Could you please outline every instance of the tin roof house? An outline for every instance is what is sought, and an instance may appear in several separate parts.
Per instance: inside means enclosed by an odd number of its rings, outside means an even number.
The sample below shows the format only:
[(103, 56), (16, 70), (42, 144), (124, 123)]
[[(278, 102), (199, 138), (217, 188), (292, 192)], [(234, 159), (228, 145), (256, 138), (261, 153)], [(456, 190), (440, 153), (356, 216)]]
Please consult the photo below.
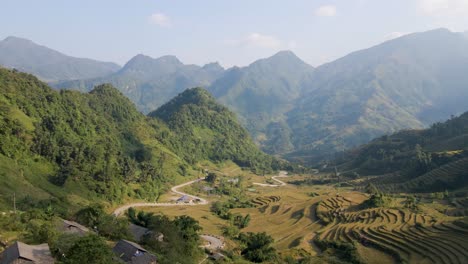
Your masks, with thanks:
[(32, 245), (28, 245), (24, 243), (18, 241), (9, 247), (4, 250), (0, 255), (0, 264), (53, 264), (54, 260), (51, 254), (48, 244)]
[(138, 244), (130, 241), (124, 240), (120, 240), (113, 249), (114, 254), (118, 257), (120, 263), (135, 264), (157, 264), (156, 257), (143, 248)]

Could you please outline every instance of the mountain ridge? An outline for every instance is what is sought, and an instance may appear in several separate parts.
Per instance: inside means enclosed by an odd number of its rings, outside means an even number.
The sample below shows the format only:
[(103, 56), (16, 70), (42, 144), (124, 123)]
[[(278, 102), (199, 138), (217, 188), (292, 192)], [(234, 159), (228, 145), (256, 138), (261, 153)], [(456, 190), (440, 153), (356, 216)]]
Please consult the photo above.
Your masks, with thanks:
[(37, 44), (30, 40), (13, 36), (9, 36), (0, 42), (0, 65), (10, 68), (13, 68), (30, 73), (35, 74), (43, 80), (51, 82), (65, 80), (88, 78), (101, 76), (109, 74), (118, 70), (120, 66), (114, 63), (108, 62), (102, 62), (91, 59), (80, 58), (69, 56), (45, 46)]

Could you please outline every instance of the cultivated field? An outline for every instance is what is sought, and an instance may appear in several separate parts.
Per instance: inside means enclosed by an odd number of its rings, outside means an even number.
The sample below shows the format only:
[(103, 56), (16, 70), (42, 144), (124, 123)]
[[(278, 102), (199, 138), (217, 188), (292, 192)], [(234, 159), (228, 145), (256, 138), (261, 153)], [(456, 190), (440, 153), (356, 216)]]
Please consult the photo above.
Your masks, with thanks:
[[(255, 207), (230, 209), (231, 213), (250, 214), (251, 218), (249, 225), (240, 232), (266, 232), (275, 239), (275, 246), (280, 252), (305, 251), (313, 255), (321, 255), (322, 253), (313, 241), (325, 241), (332, 244), (352, 244), (364, 262), (375, 263), (376, 258), (382, 263), (468, 263), (468, 222), (462, 218), (440, 213), (440, 209), (435, 210), (436, 204), (420, 204), (417, 212), (404, 208), (402, 198), (397, 198), (387, 207), (367, 209), (360, 209), (359, 204), (368, 199), (370, 195), (347, 188), (337, 188), (329, 186), (298, 186), (290, 184), (284, 186), (274, 187), (253, 185), (253, 183), (268, 183), (269, 177), (254, 176), (240, 170), (245, 179), (245, 187), (250, 189), (247, 193)], [(204, 233), (221, 235), (223, 227), (229, 223), (210, 212), (210, 205), (167, 208), (148, 208), (144, 210), (175, 216), (185, 214), (196, 218), (204, 229)], [(294, 180), (303, 179), (303, 175), (280, 179), (287, 183)], [(220, 196), (205, 196), (211, 202), (216, 201)], [(464, 198), (458, 201), (462, 206), (467, 202)], [(231, 166), (228, 171), (237, 170)], [(447, 207), (443, 203), (436, 206)]]

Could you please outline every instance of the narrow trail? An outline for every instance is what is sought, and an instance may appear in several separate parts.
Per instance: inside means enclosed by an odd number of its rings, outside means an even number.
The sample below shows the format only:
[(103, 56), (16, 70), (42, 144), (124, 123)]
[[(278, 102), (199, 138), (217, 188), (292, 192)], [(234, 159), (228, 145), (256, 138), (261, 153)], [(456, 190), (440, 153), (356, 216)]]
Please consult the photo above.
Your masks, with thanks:
[(178, 189), (197, 182), (205, 180), (204, 178), (200, 179), (194, 180), (175, 186), (171, 188), (172, 193), (178, 194), (182, 196), (186, 196), (196, 200), (200, 201), (196, 203), (157, 203), (144, 202), (132, 203), (124, 205), (121, 206), (115, 209), (113, 213), (114, 216), (119, 216), (121, 215), (127, 210), (131, 207), (158, 207), (181, 206), (190, 206), (205, 205), (209, 203), (207, 200), (197, 196), (192, 195), (179, 191), (178, 190)]
[(278, 187), (287, 185), (286, 183), (282, 181), (277, 179), (278, 178), (284, 178), (288, 177), (288, 173), (285, 171), (281, 171), (280, 170), (279, 175), (275, 176), (272, 177), (272, 181), (273, 180), (279, 183), (280, 184), (274, 184), (256, 183), (252, 183), (255, 185), (266, 187)]

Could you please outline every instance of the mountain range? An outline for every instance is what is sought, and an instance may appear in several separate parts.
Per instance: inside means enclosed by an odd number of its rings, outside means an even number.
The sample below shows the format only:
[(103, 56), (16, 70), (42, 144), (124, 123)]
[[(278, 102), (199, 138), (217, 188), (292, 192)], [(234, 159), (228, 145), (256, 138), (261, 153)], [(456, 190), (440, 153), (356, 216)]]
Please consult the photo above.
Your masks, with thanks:
[(221, 103), (237, 114), (241, 122), (249, 131), (256, 143), (269, 153), (281, 155), (289, 159), (304, 162), (314, 162), (332, 155), (337, 152), (368, 142), (375, 137), (402, 129), (426, 127), (435, 122), (466, 111), (468, 107), (465, 99), (468, 95), (468, 40), (466, 33), (457, 33), (442, 28), (425, 32), (415, 33), (391, 40), (370, 48), (354, 52), (339, 59), (315, 68), (304, 62), (290, 51), (282, 51), (269, 58), (259, 60), (245, 67), (235, 67), (225, 70), (217, 62), (203, 66), (185, 65), (172, 55), (155, 59), (138, 54), (119, 70), (103, 76), (53, 83), (54, 87), (87, 91), (102, 83), (111, 83), (132, 100), (141, 112), (148, 113), (156, 109), (184, 90), (192, 87), (203, 86)]
[(45, 81), (50, 82), (54, 82), (64, 80), (91, 78), (110, 74), (120, 69), (120, 66), (114, 63), (97, 61), (95, 60), (71, 57), (46, 47), (36, 44), (29, 40), (16, 37), (8, 37), (0, 42), (0, 65), (9, 68), (14, 68), (21, 71), (33, 74)]
[(90, 79), (61, 82), (53, 85), (58, 88), (69, 89), (75, 89), (83, 91), (89, 91), (95, 86), (104, 83), (109, 83), (118, 88), (135, 103), (142, 112), (147, 113), (154, 110), (165, 103), (178, 94), (188, 88), (200, 86), (206, 87), (223, 73), (224, 69), (217, 63), (211, 63), (202, 67), (195, 65), (186, 65), (181, 62), (174, 56), (165, 56), (155, 59), (141, 54), (134, 57), (129, 61), (118, 71), (112, 74), (106, 76)]

